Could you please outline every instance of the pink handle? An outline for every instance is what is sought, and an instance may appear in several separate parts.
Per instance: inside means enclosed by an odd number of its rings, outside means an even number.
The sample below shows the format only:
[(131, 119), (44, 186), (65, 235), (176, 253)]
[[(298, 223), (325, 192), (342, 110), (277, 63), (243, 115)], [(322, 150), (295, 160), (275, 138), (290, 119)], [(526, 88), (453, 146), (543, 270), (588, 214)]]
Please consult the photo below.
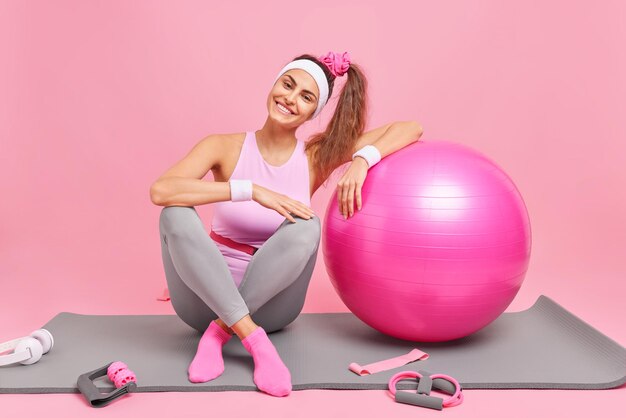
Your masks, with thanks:
[(126, 364), (119, 361), (115, 361), (109, 366), (107, 370), (107, 375), (114, 384), (116, 388), (120, 388), (130, 382), (136, 382), (136, 375), (130, 370), (128, 368)]

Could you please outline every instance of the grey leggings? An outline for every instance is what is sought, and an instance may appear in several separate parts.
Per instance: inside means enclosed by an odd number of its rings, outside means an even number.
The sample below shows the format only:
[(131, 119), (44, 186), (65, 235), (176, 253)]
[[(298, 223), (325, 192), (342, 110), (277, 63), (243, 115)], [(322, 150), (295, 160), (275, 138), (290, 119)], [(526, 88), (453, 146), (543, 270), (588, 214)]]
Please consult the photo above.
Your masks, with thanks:
[(194, 207), (172, 206), (162, 208), (159, 221), (163, 263), (173, 308), (178, 315), (185, 323), (203, 333), (211, 322), (219, 317), (229, 327), (247, 315), (268, 333), (279, 330), (295, 320), (301, 311), (315, 263), (319, 246), (321, 230), (319, 218), (315, 217), (308, 220), (294, 216), (295, 224), (286, 219), (268, 240), (256, 251), (248, 265), (239, 287), (235, 283), (224, 257), (206, 231), (202, 222)]

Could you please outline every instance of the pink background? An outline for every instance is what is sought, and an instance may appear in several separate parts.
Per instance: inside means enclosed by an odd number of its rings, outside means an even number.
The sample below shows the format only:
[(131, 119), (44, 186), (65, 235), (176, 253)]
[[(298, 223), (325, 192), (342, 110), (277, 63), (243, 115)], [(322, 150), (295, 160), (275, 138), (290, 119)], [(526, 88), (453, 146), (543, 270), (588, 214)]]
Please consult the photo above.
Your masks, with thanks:
[[(161, 208), (150, 203), (149, 188), (152, 182), (208, 134), (260, 129), (267, 115), (265, 100), (277, 71), (297, 54), (348, 51), (370, 79), (370, 129), (395, 120), (418, 120), (424, 127), (423, 138), (459, 141), (488, 155), (509, 173), (524, 197), (532, 222), (533, 250), (526, 281), (508, 311), (524, 310), (544, 293), (622, 345), (626, 343), (625, 311), (626, 173), (624, 116), (626, 91), (625, 23), (626, 3), (619, 1), (410, 1), (220, 2), (198, 1), (4, 1), (0, 3), (0, 317), (0, 342), (28, 334), (62, 311), (90, 314), (173, 314), (170, 303), (156, 301), (165, 285), (158, 235), (158, 219)], [(90, 409), (79, 394), (0, 395), (0, 411), (45, 412), (54, 407), (62, 416), (145, 413), (166, 416), (202, 416), (223, 408), (238, 415), (253, 408), (268, 416), (345, 416), (357, 413), (392, 413), (397, 417), (429, 412), (394, 403), (383, 391), (305, 390), (280, 399), (258, 392), (170, 393), (135, 394), (98, 411)], [(603, 391), (467, 391), (465, 404), (445, 411), (448, 416), (515, 416), (544, 415), (556, 404), (563, 416), (588, 413), (615, 415), (624, 397), (624, 388)], [(320, 253), (303, 312), (347, 311), (328, 280)], [(313, 209), (321, 216), (334, 191), (333, 183), (313, 196)], [(297, 133), (301, 139), (325, 127), (334, 106)], [(210, 220), (210, 204), (197, 207), (207, 226)]]

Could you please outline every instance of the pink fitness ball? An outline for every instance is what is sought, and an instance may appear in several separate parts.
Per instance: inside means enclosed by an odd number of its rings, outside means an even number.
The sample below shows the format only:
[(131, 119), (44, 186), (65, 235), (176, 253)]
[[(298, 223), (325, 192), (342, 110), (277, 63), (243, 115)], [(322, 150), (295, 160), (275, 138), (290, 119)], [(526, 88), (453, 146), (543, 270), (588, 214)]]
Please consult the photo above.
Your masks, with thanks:
[(531, 250), (531, 232), (529, 216), (521, 195), (512, 180), (498, 165), (482, 154), (466, 146), (454, 142), (429, 140), (416, 142), (388, 156), (370, 169), (362, 189), (362, 209), (345, 221), (338, 209), (337, 197), (333, 195), (327, 208), (323, 230), (322, 248), (327, 272), (336, 291), (349, 310), (368, 325), (385, 334), (404, 340), (426, 342), (450, 341), (472, 334), (495, 320), (511, 303), (521, 286), (528, 268)]

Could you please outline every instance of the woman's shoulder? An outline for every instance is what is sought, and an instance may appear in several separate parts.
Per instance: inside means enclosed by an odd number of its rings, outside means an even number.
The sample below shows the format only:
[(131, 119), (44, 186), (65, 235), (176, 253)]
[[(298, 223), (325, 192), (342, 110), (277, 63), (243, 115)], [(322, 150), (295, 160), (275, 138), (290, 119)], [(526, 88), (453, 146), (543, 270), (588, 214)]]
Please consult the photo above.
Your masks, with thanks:
[(209, 135), (210, 140), (218, 143), (221, 150), (221, 161), (214, 171), (214, 176), (217, 181), (226, 181), (225, 179), (230, 178), (238, 160), (247, 134), (247, 132), (239, 132), (235, 133), (221, 133)]
[(239, 132), (235, 133), (221, 133), (211, 134), (205, 137), (202, 141), (211, 143), (211, 147), (217, 151), (218, 150), (219, 154), (228, 158), (230, 155), (234, 153), (238, 155), (246, 138), (247, 132)]
[(223, 145), (227, 146), (232, 145), (242, 144), (246, 138), (247, 132), (237, 132), (235, 133), (219, 133), (208, 135), (207, 139), (209, 138), (214, 141), (218, 142)]

